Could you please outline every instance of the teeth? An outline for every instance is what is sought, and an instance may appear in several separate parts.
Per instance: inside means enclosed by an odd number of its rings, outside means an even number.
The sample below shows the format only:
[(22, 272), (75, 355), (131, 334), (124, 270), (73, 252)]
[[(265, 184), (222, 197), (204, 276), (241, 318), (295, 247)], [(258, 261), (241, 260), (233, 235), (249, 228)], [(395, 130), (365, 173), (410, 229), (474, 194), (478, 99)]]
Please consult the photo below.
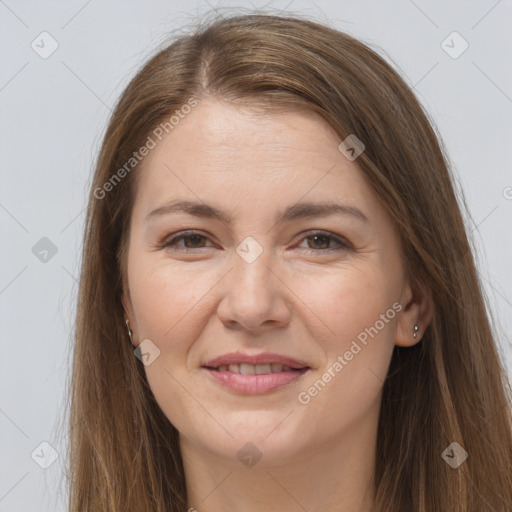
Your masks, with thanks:
[(240, 374), (248, 375), (255, 374), (256, 372), (256, 367), (257, 366), (243, 363), (241, 364), (240, 365)]
[(258, 374), (265, 374), (272, 373), (271, 366), (270, 364), (263, 364), (259, 365), (256, 365), (254, 366), (255, 372), (253, 373)]
[(277, 363), (272, 363), (271, 365), (271, 369), (273, 373), (276, 373), (282, 371), (284, 367), (281, 364)]
[(227, 371), (247, 375), (262, 374), (277, 373), (285, 371), (290, 371), (294, 370), (291, 367), (277, 363), (252, 365), (252, 364), (241, 363), (243, 364), (238, 364), (222, 365), (217, 368), (218, 371)]

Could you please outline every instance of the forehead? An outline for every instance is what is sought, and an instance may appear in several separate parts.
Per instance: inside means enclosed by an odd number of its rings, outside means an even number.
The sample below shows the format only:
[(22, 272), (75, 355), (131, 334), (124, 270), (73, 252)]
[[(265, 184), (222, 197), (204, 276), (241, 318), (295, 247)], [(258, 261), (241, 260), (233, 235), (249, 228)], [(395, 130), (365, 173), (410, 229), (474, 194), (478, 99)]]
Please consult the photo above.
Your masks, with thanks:
[(144, 160), (140, 171), (136, 203), (145, 211), (171, 199), (185, 198), (235, 205), (258, 208), (280, 202), (297, 202), (302, 198), (310, 200), (353, 199), (362, 207), (377, 208), (376, 200), (356, 163), (348, 160), (338, 149), (341, 140), (331, 127), (316, 114), (305, 110), (264, 114), (248, 108), (239, 108), (225, 102), (202, 100), (197, 107), (181, 119), (155, 147)]

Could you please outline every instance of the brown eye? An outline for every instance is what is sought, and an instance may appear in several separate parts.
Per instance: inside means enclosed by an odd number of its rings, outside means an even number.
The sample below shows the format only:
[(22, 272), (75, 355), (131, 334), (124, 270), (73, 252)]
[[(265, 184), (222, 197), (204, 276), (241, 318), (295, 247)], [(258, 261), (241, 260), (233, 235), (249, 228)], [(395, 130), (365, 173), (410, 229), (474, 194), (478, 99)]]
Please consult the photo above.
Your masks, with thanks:
[(315, 246), (309, 248), (320, 249), (328, 249), (329, 243), (330, 245), (331, 240), (330, 238), (324, 235), (312, 235), (308, 237), (307, 236), (306, 240), (312, 240), (312, 244)]
[[(301, 240), (307, 241), (308, 247), (305, 249), (315, 252), (328, 252), (346, 250), (350, 250), (354, 248), (344, 239), (327, 232), (317, 231), (309, 234)], [(175, 236), (161, 244), (159, 248), (168, 248), (185, 251), (193, 251), (196, 249), (209, 248), (205, 243), (209, 238), (197, 232), (181, 232)], [(179, 244), (183, 239), (184, 245)]]
[[(185, 243), (185, 247), (189, 248), (197, 248), (198, 244), (201, 248), (202, 247), (201, 240), (205, 241), (204, 240), (205, 237), (204, 237), (200, 235), (190, 235), (186, 236), (183, 236), (177, 239), (183, 239)], [(192, 245), (192, 247), (188, 246), (186, 241), (190, 241), (190, 245)]]
[[(169, 247), (187, 251), (188, 250), (200, 249), (205, 247), (204, 242), (209, 239), (203, 235), (199, 233), (195, 232), (185, 232), (178, 235), (165, 242), (161, 246), (161, 248), (165, 248)], [(184, 245), (177, 245), (182, 240), (184, 241)]]
[[(303, 240), (308, 241), (308, 247), (306, 248), (315, 252), (321, 252), (341, 250), (347, 250), (351, 249), (350, 244), (341, 238), (326, 232), (314, 232), (303, 238)], [(335, 246), (331, 247), (334, 241)]]

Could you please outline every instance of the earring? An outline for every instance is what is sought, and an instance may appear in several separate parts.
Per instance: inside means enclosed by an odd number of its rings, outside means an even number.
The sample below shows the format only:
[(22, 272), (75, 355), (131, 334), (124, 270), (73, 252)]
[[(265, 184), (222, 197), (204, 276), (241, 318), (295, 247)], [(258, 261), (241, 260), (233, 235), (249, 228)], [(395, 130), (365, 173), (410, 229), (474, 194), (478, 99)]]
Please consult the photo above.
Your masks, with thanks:
[(128, 330), (129, 338), (130, 336), (130, 340), (133, 344), (132, 333), (129, 327), (129, 321), (130, 320), (126, 319), (126, 325)]
[(419, 330), (419, 329), (418, 325), (414, 325), (414, 329), (413, 338), (416, 338), (417, 337), (417, 333)]

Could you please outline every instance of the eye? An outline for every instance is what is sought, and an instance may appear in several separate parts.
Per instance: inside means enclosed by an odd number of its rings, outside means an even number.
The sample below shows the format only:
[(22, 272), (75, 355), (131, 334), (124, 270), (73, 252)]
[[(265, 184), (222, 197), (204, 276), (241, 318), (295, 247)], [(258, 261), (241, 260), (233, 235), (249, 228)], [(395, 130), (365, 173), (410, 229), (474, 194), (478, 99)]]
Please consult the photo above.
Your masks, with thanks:
[[(188, 232), (183, 232), (174, 237), (167, 241), (162, 244), (161, 248), (172, 247), (170, 248), (176, 247), (180, 250), (193, 250), (198, 248), (202, 248), (201, 244), (201, 240), (207, 240), (207, 237), (197, 232), (192, 231)], [(182, 240), (191, 242), (189, 244), (185, 243), (185, 246), (178, 246), (178, 242)]]
[[(346, 250), (353, 250), (353, 247), (345, 240), (328, 232), (320, 231), (313, 231), (300, 240), (308, 241), (312, 240), (313, 248), (309, 247), (305, 249), (315, 252), (326, 252)], [(209, 248), (203, 244), (210, 238), (195, 231), (187, 231), (176, 235), (159, 245), (160, 248), (170, 248), (185, 251), (193, 251), (196, 249)], [(334, 247), (330, 247), (333, 241), (337, 245)], [(177, 243), (184, 241), (184, 246)]]
[[(313, 252), (318, 252), (318, 250), (325, 252), (327, 251), (350, 250), (354, 248), (346, 241), (342, 238), (334, 235), (330, 233), (322, 231), (317, 231), (311, 233), (307, 236), (302, 239), (306, 241), (312, 240), (313, 248)], [(333, 241), (338, 247), (326, 247), (326, 245), (330, 245)]]

